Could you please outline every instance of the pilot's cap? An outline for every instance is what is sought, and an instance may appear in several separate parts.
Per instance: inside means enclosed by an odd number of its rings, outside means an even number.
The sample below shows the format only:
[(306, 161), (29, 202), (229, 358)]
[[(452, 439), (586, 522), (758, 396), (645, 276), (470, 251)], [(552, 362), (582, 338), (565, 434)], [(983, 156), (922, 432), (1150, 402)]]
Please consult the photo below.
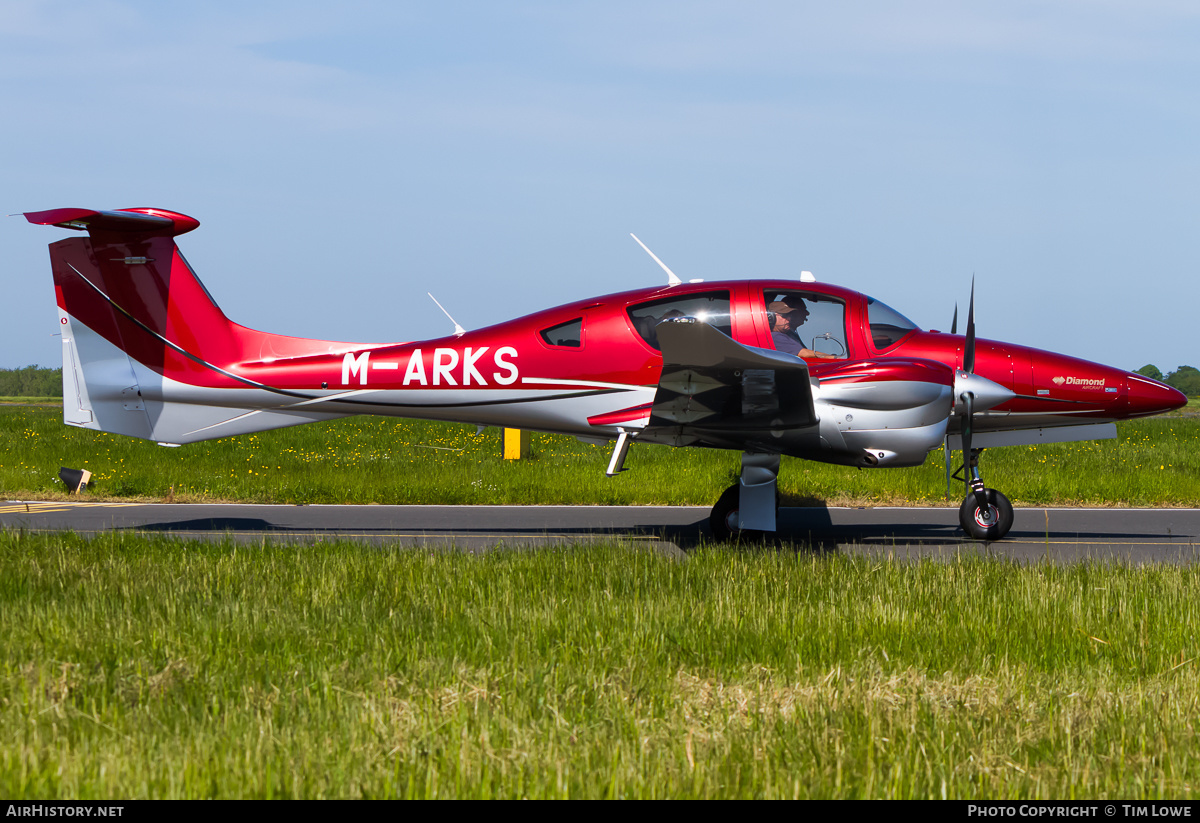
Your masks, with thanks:
[(773, 302), (768, 305), (768, 311), (778, 314), (788, 314), (802, 310), (808, 312), (807, 307), (801, 298), (792, 298), (789, 300), (782, 300)]

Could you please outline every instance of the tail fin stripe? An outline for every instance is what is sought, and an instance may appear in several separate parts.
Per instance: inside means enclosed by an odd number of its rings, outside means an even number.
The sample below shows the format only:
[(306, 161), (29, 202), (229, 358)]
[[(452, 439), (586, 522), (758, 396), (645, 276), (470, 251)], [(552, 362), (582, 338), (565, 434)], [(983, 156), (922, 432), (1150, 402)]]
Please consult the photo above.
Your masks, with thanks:
[(67, 262), (68, 266), (92, 289), (111, 306), (140, 328), (173, 350), (200, 365), (249, 386), (277, 394), (304, 400), (319, 400), (323, 398), (273, 387), (241, 376), (213, 364), (189, 352), (152, 329), (131, 313), (112, 300), (106, 293), (87, 278), (71, 263)]

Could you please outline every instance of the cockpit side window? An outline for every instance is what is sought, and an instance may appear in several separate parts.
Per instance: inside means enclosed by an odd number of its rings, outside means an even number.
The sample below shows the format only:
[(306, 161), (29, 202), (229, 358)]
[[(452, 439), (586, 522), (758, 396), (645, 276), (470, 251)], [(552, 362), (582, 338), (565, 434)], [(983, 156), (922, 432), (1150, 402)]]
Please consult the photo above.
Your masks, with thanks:
[(732, 325), (730, 307), (730, 293), (725, 290), (665, 298), (628, 307), (627, 312), (634, 328), (646, 343), (657, 350), (661, 350), (656, 331), (657, 325), (664, 320), (679, 317), (693, 317), (714, 327), (732, 337)]
[(772, 345), (779, 351), (805, 357), (825, 355), (842, 358), (847, 356), (845, 325), (845, 304), (840, 300), (814, 292), (766, 289), (763, 293)]
[(581, 347), (583, 318), (576, 318), (570, 321), (542, 330), (540, 334), (544, 341), (552, 346)]
[(891, 347), (917, 328), (916, 324), (889, 306), (873, 298), (868, 297), (868, 319), (872, 343), (875, 349), (880, 351)]

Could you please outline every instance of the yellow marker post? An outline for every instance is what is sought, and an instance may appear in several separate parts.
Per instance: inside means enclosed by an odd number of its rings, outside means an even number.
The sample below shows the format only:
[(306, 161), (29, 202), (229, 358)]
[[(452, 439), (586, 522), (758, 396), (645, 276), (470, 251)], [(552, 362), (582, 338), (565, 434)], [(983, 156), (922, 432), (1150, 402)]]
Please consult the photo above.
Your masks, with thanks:
[(503, 460), (521, 459), (523, 455), (529, 453), (530, 435), (528, 431), (508, 428), (503, 429)]

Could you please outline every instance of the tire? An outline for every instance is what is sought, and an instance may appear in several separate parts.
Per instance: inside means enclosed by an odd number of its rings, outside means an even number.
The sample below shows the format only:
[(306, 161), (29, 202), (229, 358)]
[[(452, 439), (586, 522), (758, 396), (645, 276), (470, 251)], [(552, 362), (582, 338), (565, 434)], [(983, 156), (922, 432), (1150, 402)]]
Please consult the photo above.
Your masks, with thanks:
[(985, 489), (984, 494), (993, 513), (993, 521), (990, 525), (982, 522), (980, 517), (981, 511), (974, 494), (968, 494), (961, 505), (959, 511), (960, 525), (972, 539), (989, 541), (1002, 539), (1010, 530), (1014, 521), (1013, 507), (1008, 499), (996, 489)]
[[(775, 539), (775, 532), (768, 532), (752, 530), (741, 530), (738, 526), (738, 518), (740, 502), (740, 484), (735, 483), (723, 492), (710, 513), (709, 523), (715, 542), (765, 543)], [(780, 495), (776, 492), (776, 511), (778, 511)]]

